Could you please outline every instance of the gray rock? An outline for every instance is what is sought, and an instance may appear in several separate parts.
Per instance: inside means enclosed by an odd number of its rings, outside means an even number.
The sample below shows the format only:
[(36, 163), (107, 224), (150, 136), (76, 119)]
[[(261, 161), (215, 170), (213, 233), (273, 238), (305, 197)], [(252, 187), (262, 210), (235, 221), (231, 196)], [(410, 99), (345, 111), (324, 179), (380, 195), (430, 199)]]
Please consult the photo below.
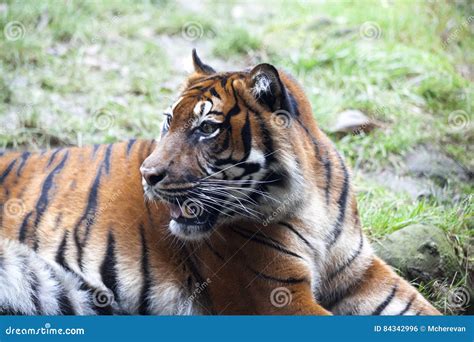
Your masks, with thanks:
[(368, 133), (374, 129), (374, 128), (379, 126), (379, 124), (365, 115), (364, 113), (358, 110), (354, 110), (350, 109), (342, 112), (337, 115), (336, 120), (330, 131), (334, 133), (351, 134), (358, 134), (362, 132)]
[(442, 186), (450, 179), (454, 177), (458, 178), (463, 181), (468, 181), (472, 179), (472, 172), (470, 172), (458, 162), (438, 151), (434, 148), (429, 146), (419, 146), (407, 155), (405, 161), (408, 171), (417, 176), (428, 177), (434, 179)]
[(404, 176), (396, 174), (394, 171), (388, 170), (384, 170), (380, 172), (365, 173), (365, 177), (373, 181), (378, 184), (388, 188), (392, 191), (397, 193), (401, 192), (406, 193), (413, 199), (421, 199), (435, 197), (442, 197), (441, 189), (429, 179), (422, 179), (410, 176)]
[(443, 230), (435, 226), (421, 225), (411, 225), (386, 236), (384, 240), (374, 243), (375, 253), (393, 267), (399, 270), (407, 278), (411, 280), (421, 280), (427, 282), (436, 279), (442, 280), (451, 279), (461, 274), (461, 267), (454, 249)]

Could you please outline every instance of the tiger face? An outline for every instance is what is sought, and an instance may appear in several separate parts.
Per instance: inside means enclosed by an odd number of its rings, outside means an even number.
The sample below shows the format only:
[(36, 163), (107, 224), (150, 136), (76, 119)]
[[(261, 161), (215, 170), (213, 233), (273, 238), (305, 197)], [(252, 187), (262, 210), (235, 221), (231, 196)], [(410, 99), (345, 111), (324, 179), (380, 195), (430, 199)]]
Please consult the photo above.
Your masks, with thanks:
[(289, 174), (297, 173), (297, 166), (293, 154), (281, 146), (291, 146), (288, 122), (294, 114), (293, 100), (287, 92), (276, 69), (268, 64), (261, 64), (249, 71), (226, 73), (218, 73), (202, 62), (193, 50), (194, 73), (188, 80), (179, 98), (166, 110), (160, 139), (156, 148), (141, 166), (142, 179), (145, 195), (148, 199), (164, 201), (170, 210), (169, 230), (175, 235), (184, 239), (195, 240), (206, 236), (221, 223), (238, 220), (262, 222), (285, 201), (285, 210), (279, 210), (279, 215), (293, 208), (297, 201), (296, 197), (290, 200), (297, 187), (289, 178)]

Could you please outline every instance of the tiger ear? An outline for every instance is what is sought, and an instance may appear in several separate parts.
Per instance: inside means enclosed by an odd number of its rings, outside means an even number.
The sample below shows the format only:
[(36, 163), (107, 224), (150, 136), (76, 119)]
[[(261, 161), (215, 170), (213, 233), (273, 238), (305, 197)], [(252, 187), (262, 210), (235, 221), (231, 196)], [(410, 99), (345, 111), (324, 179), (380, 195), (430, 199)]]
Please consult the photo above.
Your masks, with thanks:
[(258, 65), (251, 70), (247, 80), (247, 84), (256, 100), (261, 104), (267, 107), (272, 111), (281, 110), (285, 110), (290, 111), (290, 103), (287, 91), (283, 83), (280, 78), (278, 71), (275, 67), (266, 63)]
[(213, 68), (208, 65), (203, 63), (197, 54), (196, 49), (192, 49), (192, 56), (194, 69), (196, 73), (201, 74), (208, 75), (216, 73), (216, 72)]

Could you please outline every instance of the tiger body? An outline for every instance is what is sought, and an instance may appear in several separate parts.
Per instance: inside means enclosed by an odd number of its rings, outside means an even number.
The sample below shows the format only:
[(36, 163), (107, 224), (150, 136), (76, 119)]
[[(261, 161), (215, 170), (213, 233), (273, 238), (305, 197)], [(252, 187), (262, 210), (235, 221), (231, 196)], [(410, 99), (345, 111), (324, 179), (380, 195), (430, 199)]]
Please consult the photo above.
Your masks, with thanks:
[[(168, 111), (160, 141), (132, 140), (128, 142), (81, 148), (66, 148), (40, 154), (8, 153), (0, 157), (0, 173), (2, 211), (0, 236), (4, 239), (17, 240), (28, 246), (32, 253), (99, 288), (104, 287), (113, 294), (109, 313), (144, 314), (393, 314), (440, 314), (415, 289), (375, 255), (362, 231), (348, 169), (332, 143), (317, 126), (309, 103), (300, 87), (292, 78), (268, 65), (261, 65), (248, 72), (217, 73), (193, 55), (196, 72), (189, 78), (180, 97)], [(21, 203), (21, 214), (8, 215), (8, 204)], [(201, 206), (190, 214), (184, 205), (190, 199)]]

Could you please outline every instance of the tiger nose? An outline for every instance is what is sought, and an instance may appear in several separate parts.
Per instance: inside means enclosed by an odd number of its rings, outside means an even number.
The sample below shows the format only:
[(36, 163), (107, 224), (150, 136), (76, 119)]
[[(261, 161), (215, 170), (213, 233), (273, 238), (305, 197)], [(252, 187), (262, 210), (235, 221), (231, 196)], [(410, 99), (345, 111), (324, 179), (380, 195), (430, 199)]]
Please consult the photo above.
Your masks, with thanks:
[(153, 168), (143, 168), (143, 166), (140, 170), (142, 174), (143, 178), (144, 178), (148, 185), (153, 186), (162, 181), (166, 176), (166, 171), (164, 170), (160, 170)]

